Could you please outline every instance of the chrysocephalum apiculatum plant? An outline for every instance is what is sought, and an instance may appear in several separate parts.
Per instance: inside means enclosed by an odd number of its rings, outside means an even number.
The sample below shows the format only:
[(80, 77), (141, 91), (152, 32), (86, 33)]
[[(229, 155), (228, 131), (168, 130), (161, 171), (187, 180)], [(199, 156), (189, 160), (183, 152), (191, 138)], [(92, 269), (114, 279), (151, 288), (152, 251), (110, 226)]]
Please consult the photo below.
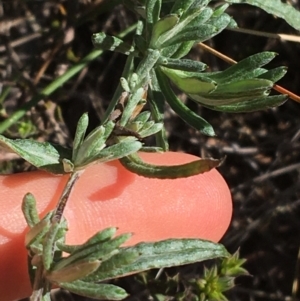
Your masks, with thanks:
[[(268, 96), (275, 82), (287, 73), (285, 66), (267, 70), (264, 66), (276, 56), (274, 52), (263, 52), (248, 57), (228, 69), (218, 72), (207, 72), (205, 63), (185, 58), (195, 43), (202, 42), (211, 38), (227, 28), (237, 26), (234, 20), (225, 12), (230, 3), (246, 3), (260, 7), (271, 13), (283, 18), (296, 29), (300, 29), (300, 22), (295, 21), (300, 14), (294, 9), (278, 0), (231, 0), (218, 5), (219, 1), (197, 0), (125, 0), (124, 5), (139, 16), (134, 38), (130, 44), (124, 43), (121, 39), (101, 33), (93, 34), (92, 40), (95, 47), (123, 53), (127, 58), (122, 77), (109, 106), (99, 126), (86, 136), (88, 117), (85, 113), (79, 120), (72, 150), (60, 146), (23, 139), (12, 140), (0, 135), (0, 144), (16, 153), (38, 168), (57, 174), (70, 174), (69, 180), (55, 209), (40, 220), (37, 211), (34, 196), (28, 193), (24, 198), (22, 208), (28, 225), (30, 229), (26, 236), (25, 245), (29, 252), (30, 274), (33, 286), (32, 300), (50, 300), (50, 291), (53, 284), (81, 295), (103, 300), (122, 300), (128, 295), (121, 287), (101, 282), (154, 268), (160, 268), (191, 263), (216, 258), (224, 258), (220, 265), (206, 270), (202, 279), (193, 281), (196, 300), (226, 300), (223, 292), (232, 287), (234, 277), (246, 272), (241, 266), (244, 261), (239, 259), (237, 253), (231, 257), (222, 245), (198, 239), (169, 240), (152, 243), (143, 243), (130, 247), (122, 247), (123, 243), (130, 238), (130, 234), (115, 236), (116, 228), (102, 229), (82, 245), (72, 246), (65, 244), (65, 236), (67, 229), (67, 222), (63, 217), (63, 212), (72, 188), (87, 166), (96, 162), (105, 162), (117, 159), (129, 170), (145, 177), (164, 178), (186, 177), (204, 172), (219, 165), (220, 160), (206, 159), (183, 165), (165, 167), (147, 164), (138, 156), (137, 151), (167, 151), (168, 147), (164, 125), (164, 101), (168, 102), (172, 109), (188, 124), (206, 135), (214, 136), (214, 130), (208, 122), (185, 106), (175, 94), (170, 84), (170, 81), (197, 103), (211, 109), (226, 112), (248, 112), (280, 105), (288, 98), (284, 95)], [(142, 139), (155, 134), (156, 146), (145, 146)], [(147, 102), (150, 111), (142, 110)], [(62, 258), (62, 252), (69, 254)]]

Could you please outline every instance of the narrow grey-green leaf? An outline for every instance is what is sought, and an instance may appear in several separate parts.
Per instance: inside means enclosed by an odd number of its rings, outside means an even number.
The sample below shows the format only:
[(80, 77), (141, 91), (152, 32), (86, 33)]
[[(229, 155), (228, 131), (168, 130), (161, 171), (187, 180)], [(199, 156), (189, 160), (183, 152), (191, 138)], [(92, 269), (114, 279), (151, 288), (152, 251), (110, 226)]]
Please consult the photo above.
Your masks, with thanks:
[(206, 135), (211, 136), (216, 136), (213, 127), (204, 119), (200, 116), (195, 113), (182, 103), (182, 102), (175, 94), (171, 88), (167, 80), (160, 70), (157, 70), (157, 78), (159, 82), (161, 90), (165, 96), (167, 101), (171, 107), (178, 115), (178, 116), (188, 124), (201, 132)]
[(116, 37), (107, 35), (105, 33), (101, 32), (100, 33), (96, 33), (92, 35), (92, 42), (95, 47), (104, 50), (108, 50), (116, 52), (119, 52), (127, 55), (134, 51), (134, 47), (124, 42), (120, 39)]
[[(114, 255), (108, 259), (102, 262), (101, 267), (100, 269), (99, 267), (97, 273), (110, 273), (114, 270), (116, 270), (124, 267), (130, 264), (131, 264), (138, 259), (140, 255), (137, 250), (131, 249), (124, 251), (122, 248), (120, 252)], [(91, 278), (93, 277), (91, 274)]]
[(226, 28), (230, 22), (231, 18), (228, 14), (224, 14), (217, 18), (211, 18), (209, 23), (206, 23), (196, 27), (191, 28), (188, 26), (180, 32), (169, 39), (163, 44), (164, 47), (179, 43), (179, 42), (194, 41), (201, 42), (211, 38), (219, 33)]
[(287, 67), (283, 66), (282, 66), (270, 70), (258, 76), (258, 78), (261, 78), (269, 80), (275, 83), (276, 82), (282, 78), (287, 72)]
[(74, 263), (62, 268), (63, 269), (55, 270), (51, 270), (46, 272), (45, 275), (47, 279), (48, 280), (55, 283), (66, 282), (72, 282), (83, 278), (87, 276), (97, 270), (98, 267), (100, 266), (101, 262), (97, 260), (93, 261), (83, 261)]
[(289, 25), (298, 30), (300, 30), (300, 12), (295, 9), (292, 5), (285, 3), (284, 3), (280, 0), (226, 0), (226, 2), (230, 3), (243, 4), (247, 4), (258, 7), (266, 11), (267, 13), (272, 14), (285, 20)]
[(219, 84), (225, 83), (227, 84), (233, 81), (245, 79), (249, 77), (248, 73), (267, 64), (272, 60), (273, 60), (277, 53), (271, 52), (262, 52), (250, 56), (242, 60), (236, 64), (230, 67), (223, 71), (215, 73), (206, 73), (205, 75), (215, 81)]
[(108, 121), (103, 125), (100, 126), (95, 129), (89, 134), (81, 145), (77, 153), (74, 163), (75, 169), (86, 165), (96, 160), (95, 158), (99, 155), (106, 145), (106, 141), (111, 134), (116, 124), (112, 121)]
[(184, 12), (189, 9), (189, 7), (193, 4), (195, 0), (176, 0), (175, 2), (174, 0), (173, 8), (172, 6), (171, 12), (174, 13)]
[(130, 119), (136, 107), (141, 100), (144, 93), (144, 88), (139, 88), (132, 94), (130, 94), (128, 101), (125, 107), (120, 120), (119, 121), (119, 125), (121, 126), (125, 126)]
[[(148, 101), (152, 115), (152, 117), (155, 122), (164, 124), (164, 113), (165, 99), (163, 94), (158, 83), (156, 75), (154, 69), (152, 69), (150, 75), (152, 79), (150, 85), (148, 100)], [(156, 142), (156, 146), (161, 147), (164, 151), (168, 151), (169, 147), (166, 130), (167, 129), (163, 126), (162, 130), (155, 135)]]
[(160, 68), (157, 68), (157, 73), (162, 72), (181, 90), (186, 93), (195, 94), (206, 94), (210, 93), (216, 89), (217, 83), (209, 78), (204, 76), (202, 73), (192, 72), (185, 71), (172, 69), (160, 66)]
[(51, 224), (50, 217), (51, 219), (52, 214), (48, 213), (45, 217), (36, 224), (26, 233), (25, 238), (25, 245), (27, 248), (38, 247), (38, 246), (43, 238), (50, 228)]
[(147, 54), (147, 56), (142, 59), (137, 67), (136, 72), (138, 74), (140, 82), (139, 83), (140, 86), (142, 86), (148, 83), (149, 79), (149, 74), (151, 70), (155, 65), (160, 56), (161, 55), (159, 50), (157, 49), (148, 49)]
[(202, 9), (198, 8), (191, 13), (178, 23), (171, 29), (160, 35), (158, 39), (154, 42), (153, 46), (158, 49), (168, 46), (172, 44), (176, 44), (176, 42), (174, 43), (169, 43), (168, 41), (176, 38), (177, 34), (178, 36), (181, 31), (183, 31), (186, 26), (196, 17), (201, 13)]
[(59, 286), (72, 292), (85, 297), (92, 298), (99, 300), (120, 300), (124, 299), (128, 296), (127, 292), (123, 289), (117, 286), (109, 284), (88, 283), (80, 280), (75, 280), (77, 281), (69, 282), (59, 283)]
[(253, 78), (255, 79), (248, 79), (227, 84), (223, 84), (218, 86), (214, 92), (210, 93), (187, 94), (191, 97), (190, 98), (201, 104), (206, 105), (214, 106), (223, 105), (228, 105), (237, 103), (241, 102), (250, 101), (251, 99), (260, 98), (268, 96), (273, 85), (271, 81), (263, 79)]
[(171, 15), (167, 15), (160, 19), (159, 21), (154, 24), (151, 38), (150, 45), (150, 46), (155, 47), (157, 39), (164, 33), (170, 30), (178, 23), (179, 19), (177, 15), (175, 14), (169, 14)]
[(225, 112), (230, 113), (237, 113), (250, 112), (267, 109), (281, 105), (288, 99), (288, 95), (277, 95), (275, 96), (270, 96), (262, 98), (254, 99), (248, 100), (250, 101), (239, 102), (234, 104), (228, 105), (213, 106), (205, 105), (207, 107), (213, 110)]
[(58, 231), (61, 226), (60, 222), (55, 222), (52, 222), (50, 228), (45, 237), (43, 244), (43, 252), (42, 257), (44, 268), (47, 270), (49, 270), (51, 266), (53, 261), (54, 251), (54, 247), (53, 247), (56, 241)]
[[(161, 56), (166, 57), (173, 57), (173, 54), (176, 53), (177, 53), (178, 49), (180, 49), (182, 45), (182, 43), (178, 43), (176, 44), (162, 48), (160, 52), (161, 54)], [(191, 48), (190, 48), (188, 52), (189, 52)], [(175, 58), (177, 58), (176, 56)], [(193, 43), (194, 45), (194, 42)]]
[(213, 13), (213, 17), (217, 17), (224, 13), (225, 11), (229, 6), (229, 4), (222, 4), (216, 8), (215, 9)]
[(58, 145), (51, 144), (47, 142), (39, 142), (29, 139), (18, 139), (12, 140), (0, 135), (0, 146), (4, 148), (17, 154), (30, 163), (40, 169), (57, 174), (65, 174), (61, 160), (65, 158), (71, 159), (71, 151)]
[(188, 24), (187, 28), (191, 28), (196, 27), (200, 28), (201, 24), (202, 24), (208, 21), (213, 14), (213, 9), (209, 7), (207, 7), (201, 11), (201, 13)]
[(154, 135), (155, 134), (162, 130), (163, 126), (163, 124), (161, 123), (156, 123), (154, 124), (148, 128), (144, 129), (142, 129), (139, 133), (139, 135), (143, 138)]
[(100, 260), (101, 261), (105, 260), (115, 254), (120, 246), (121, 245), (130, 238), (131, 234), (122, 234), (108, 241), (100, 243), (96, 243), (89, 245), (84, 248), (77, 250), (69, 256), (62, 259), (54, 265), (53, 270), (59, 270), (76, 262)]
[(120, 161), (124, 167), (132, 172), (145, 177), (152, 178), (169, 179), (173, 179), (191, 176), (206, 172), (220, 165), (221, 161), (213, 159), (202, 159), (185, 164), (179, 165), (168, 166), (149, 164), (141, 160), (137, 154), (133, 154), (126, 157), (121, 158)]
[(152, 114), (148, 111), (144, 111), (142, 112), (135, 117), (132, 121), (133, 122), (139, 122), (143, 123), (147, 122), (151, 115)]
[(207, 67), (207, 65), (199, 61), (196, 61), (188, 59), (180, 59), (166, 58), (161, 61), (160, 65), (166, 66), (166, 67), (178, 70), (180, 70), (192, 72), (200, 72), (204, 71)]
[(37, 209), (36, 205), (36, 201), (34, 196), (31, 193), (27, 193), (23, 198), (22, 205), (22, 211), (28, 225), (31, 228), (37, 224), (40, 220)]
[(164, 149), (160, 147), (150, 146), (147, 147), (147, 146), (143, 147), (142, 147), (140, 151), (150, 153), (162, 153), (166, 151), (165, 149), (164, 151)]
[(146, 14), (146, 18), (147, 26), (150, 26), (149, 30), (151, 30), (148, 32), (151, 32), (152, 26), (154, 24), (159, 20), (160, 12), (162, 1), (163, 0), (148, 0), (146, 3), (146, 8), (145, 6)]
[(102, 243), (107, 241), (113, 238), (114, 235), (116, 234), (117, 228), (113, 227), (110, 227), (105, 229), (98, 232), (89, 239), (84, 243), (80, 245), (68, 245), (60, 244), (58, 245), (59, 249), (63, 251), (63, 252), (72, 253), (83, 250), (96, 243)]
[(183, 42), (178, 44), (172, 45), (163, 49), (162, 54), (164, 54), (164, 50), (169, 48), (172, 47), (179, 45), (176, 50), (169, 56), (175, 59), (178, 59), (183, 57), (187, 55), (190, 51), (195, 43), (194, 41), (186, 41), (188, 42)]
[(74, 161), (77, 155), (78, 150), (84, 139), (88, 125), (89, 121), (88, 114), (86, 113), (84, 113), (80, 118), (77, 124), (76, 132), (75, 134), (73, 146), (72, 160)]
[(270, 90), (273, 86), (273, 82), (266, 79), (255, 78), (251, 79), (239, 80), (226, 84), (228, 83), (226, 83), (218, 85), (216, 89), (210, 93), (209, 94), (213, 97), (221, 97), (223, 96), (224, 98), (229, 97), (241, 96), (247, 94), (248, 92), (253, 95), (255, 95), (255, 92), (262, 92), (266, 90)]
[(104, 149), (96, 155), (93, 157), (89, 158), (85, 161), (79, 166), (75, 166), (78, 168), (81, 168), (89, 164), (98, 162), (98, 163), (102, 162), (106, 162), (118, 159), (136, 152), (142, 147), (142, 143), (138, 141), (132, 141), (132, 138), (131, 141), (123, 141), (108, 147)]
[(121, 277), (151, 269), (156, 269), (189, 264), (206, 260), (229, 256), (230, 255), (222, 245), (205, 240), (195, 239), (171, 239), (152, 243), (141, 243), (131, 247), (121, 249), (119, 254), (135, 251), (140, 255), (136, 261), (122, 267), (113, 269), (108, 272), (106, 268), (102, 271), (100, 266), (97, 271), (85, 278), (86, 281), (101, 281), (113, 278)]

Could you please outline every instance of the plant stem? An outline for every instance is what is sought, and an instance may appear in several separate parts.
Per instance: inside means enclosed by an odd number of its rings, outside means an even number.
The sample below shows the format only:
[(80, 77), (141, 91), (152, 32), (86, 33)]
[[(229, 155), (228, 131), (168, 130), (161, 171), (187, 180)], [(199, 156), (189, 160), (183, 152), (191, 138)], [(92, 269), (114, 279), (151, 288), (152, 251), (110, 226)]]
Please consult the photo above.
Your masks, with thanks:
[(70, 177), (66, 185), (65, 186), (61, 196), (58, 202), (52, 218), (52, 222), (60, 222), (65, 208), (70, 195), (75, 184), (81, 175), (84, 171), (84, 169), (82, 170), (73, 172)]
[(48, 294), (47, 286), (48, 288), (49, 286), (49, 284), (47, 280), (44, 276), (43, 274), (44, 272), (44, 268), (42, 262), (43, 261), (41, 261), (38, 266), (35, 273), (35, 277), (33, 285), (33, 290), (32, 295), (31, 295), (29, 300), (32, 301), (40, 301), (47, 300), (47, 298), (48, 297), (44, 296), (45, 289), (47, 291), (46, 294)]
[[(51, 289), (51, 285), (44, 275), (45, 269), (43, 263), (41, 258), (37, 267), (34, 278), (33, 288), (33, 292), (30, 298), (30, 301), (48, 301), (49, 297), (47, 296)], [(64, 210), (73, 188), (75, 184), (81, 175), (85, 171), (83, 170), (73, 172), (69, 178), (67, 183), (62, 193), (52, 217), (52, 223), (60, 223), (63, 215)], [(55, 244), (53, 244), (52, 248), (54, 253)]]

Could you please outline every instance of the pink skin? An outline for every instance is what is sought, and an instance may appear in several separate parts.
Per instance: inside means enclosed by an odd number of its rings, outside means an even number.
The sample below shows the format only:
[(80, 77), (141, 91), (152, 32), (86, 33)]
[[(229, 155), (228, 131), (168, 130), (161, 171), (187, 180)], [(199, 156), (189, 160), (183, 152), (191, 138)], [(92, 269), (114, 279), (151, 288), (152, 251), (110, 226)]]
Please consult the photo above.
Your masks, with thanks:
[[(71, 244), (80, 244), (96, 232), (106, 227), (115, 226), (119, 228), (118, 233), (133, 232), (133, 236), (127, 245), (131, 245), (143, 241), (155, 241), (171, 238), (201, 238), (217, 242), (222, 237), (230, 222), (232, 211), (231, 195), (227, 185), (222, 177), (215, 169), (203, 174), (183, 179), (169, 180), (148, 179), (131, 173), (123, 168), (117, 160), (106, 164), (99, 164), (89, 167), (77, 182), (64, 214), (68, 221), (69, 229), (67, 236), (67, 242)], [(55, 176), (42, 172), (32, 172), (0, 177), (0, 189), (1, 193), (0, 210), (1, 214), (0, 225), (0, 295), (2, 301), (9, 301), (30, 295), (30, 285), (27, 273), (27, 264), (26, 251), (24, 247), (24, 236), (27, 230), (25, 221), (21, 212), (21, 200), (27, 192), (33, 193), (37, 200), (38, 209), (42, 216), (54, 207), (67, 180), (67, 176)], [(190, 162), (197, 159), (197, 157), (182, 153), (170, 153), (156, 154), (150, 153), (142, 155), (146, 162), (163, 165), (180, 164)]]

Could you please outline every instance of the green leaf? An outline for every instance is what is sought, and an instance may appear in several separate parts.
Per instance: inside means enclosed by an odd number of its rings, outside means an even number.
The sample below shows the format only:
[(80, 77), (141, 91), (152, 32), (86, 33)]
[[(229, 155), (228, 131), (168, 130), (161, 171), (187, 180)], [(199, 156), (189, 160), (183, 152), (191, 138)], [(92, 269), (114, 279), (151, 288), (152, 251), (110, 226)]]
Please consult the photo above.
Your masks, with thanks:
[(51, 225), (51, 221), (50, 221), (52, 214), (48, 213), (45, 217), (36, 224), (26, 233), (25, 238), (25, 244), (26, 248), (33, 250), (37, 249), (41, 249), (40, 246), (39, 246), (44, 237), (49, 230)]
[(166, 166), (149, 164), (144, 162), (140, 158), (137, 154), (133, 154), (126, 157), (120, 159), (121, 164), (127, 169), (134, 173), (138, 174), (138, 175), (150, 178), (169, 179), (174, 179), (183, 177), (187, 177), (195, 175), (206, 172), (220, 165), (221, 161), (213, 159), (202, 159), (185, 164), (180, 165)]
[(293, 7), (289, 4), (286, 4), (279, 0), (226, 0), (226, 2), (230, 3), (243, 4), (247, 4), (258, 7), (264, 10), (270, 14), (272, 14), (276, 16), (284, 19), (289, 25), (298, 30), (300, 30), (300, 12), (298, 11)]
[(1, 146), (8, 150), (18, 154), (21, 157), (33, 165), (40, 169), (42, 169), (52, 173), (59, 174), (65, 174), (61, 160), (64, 158), (69, 158), (70, 160), (71, 155), (70, 150), (62, 147), (58, 145), (51, 144), (48, 142), (39, 142), (29, 139), (18, 139), (12, 140), (0, 135), (0, 146)]
[(204, 71), (207, 67), (207, 65), (201, 62), (188, 59), (182, 59), (166, 58), (162, 58), (162, 59), (159, 63), (159, 65), (165, 66), (168, 68), (185, 71), (194, 72), (200, 72)]
[(185, 31), (188, 27), (189, 29), (196, 28), (200, 28), (200, 26), (208, 21), (212, 16), (214, 12), (212, 8), (208, 7), (207, 7), (203, 9), (198, 16), (193, 19), (184, 30)]
[(77, 262), (73, 264), (71, 264), (58, 270), (53, 270), (48, 271), (45, 273), (45, 277), (51, 282), (55, 283), (66, 282), (73, 282), (77, 280), (81, 279), (87, 276), (97, 270), (97, 269), (101, 263), (100, 261), (96, 260), (94, 261), (85, 261)]
[(43, 252), (42, 257), (44, 268), (47, 270), (49, 270), (53, 262), (54, 250), (53, 246), (54, 246), (57, 239), (57, 236), (59, 229), (61, 226), (60, 222), (54, 221), (53, 223), (52, 221), (50, 228), (46, 234), (43, 246)]
[(164, 42), (163, 47), (169, 46), (175, 44), (188, 41), (201, 42), (209, 39), (213, 37), (225, 29), (231, 21), (231, 16), (224, 14), (219, 17), (212, 18), (206, 23), (199, 26), (194, 27), (190, 28), (188, 25), (175, 35), (174, 35)]
[(202, 10), (203, 9), (199, 8), (195, 10), (185, 18), (178, 23), (171, 29), (160, 35), (156, 41), (153, 41), (152, 47), (159, 49), (163, 47), (169, 46), (169, 45), (178, 43), (179, 41), (171, 43), (168, 41), (175, 39), (184, 28), (196, 17), (201, 13)]
[(255, 98), (248, 101), (241, 102), (229, 105), (225, 105), (215, 106), (203, 105), (213, 110), (225, 112), (230, 113), (234, 113), (251, 112), (270, 108), (275, 107), (281, 105), (288, 99), (288, 95), (277, 95), (275, 96), (271, 96), (259, 98)]
[(176, 0), (171, 10), (172, 13), (176, 13), (183, 12), (187, 11), (190, 7), (195, 1), (196, 0)]
[(182, 102), (175, 94), (171, 88), (167, 80), (160, 70), (157, 70), (157, 78), (161, 89), (167, 101), (171, 107), (178, 115), (178, 116), (188, 124), (201, 132), (206, 135), (211, 136), (216, 136), (213, 127), (204, 119), (200, 116), (195, 113), (182, 103)]
[[(154, 69), (152, 69), (150, 75), (152, 79), (150, 83), (148, 102), (149, 102), (150, 108), (152, 114), (152, 118), (158, 123), (164, 124), (164, 111), (165, 99), (163, 93), (162, 93), (156, 77)], [(166, 130), (166, 129), (163, 125), (163, 127), (160, 132), (158, 132), (155, 136), (156, 142), (156, 146), (161, 148), (165, 151), (168, 151), (169, 147)]]
[(92, 274), (85, 278), (86, 281), (101, 281), (124, 276), (148, 270), (183, 265), (221, 257), (227, 257), (230, 255), (223, 246), (219, 244), (204, 240), (196, 239), (170, 239), (153, 243), (140, 243), (132, 247), (125, 248), (121, 248), (119, 254), (130, 252), (135, 252), (139, 254), (138, 259), (131, 263), (122, 267), (117, 267), (111, 270), (107, 270), (107, 267), (103, 266), (103, 271), (101, 266)]
[(88, 125), (89, 121), (88, 114), (84, 113), (79, 120), (77, 124), (77, 126), (74, 140), (73, 147), (72, 159), (74, 162), (77, 155), (78, 151), (78, 150), (82, 143), (83, 143), (86, 132)]
[(282, 78), (287, 72), (287, 67), (283, 66), (282, 66), (270, 70), (258, 76), (258, 78), (261, 78), (269, 80), (273, 82), (276, 82)]
[(238, 250), (231, 256), (223, 259), (221, 265), (221, 269), (220, 273), (223, 275), (227, 276), (231, 276), (236, 277), (240, 275), (249, 275), (249, 272), (241, 266), (248, 260), (239, 258), (239, 250)]
[(229, 6), (229, 4), (222, 4), (218, 6), (217, 6), (214, 11), (213, 16), (213, 17), (217, 17), (223, 14)]
[(273, 82), (266, 79), (253, 78), (251, 79), (238, 80), (230, 83), (226, 83), (218, 85), (216, 89), (210, 93), (209, 93), (212, 98), (216, 97), (217, 98), (228, 97), (233, 97), (247, 95), (251, 96), (251, 95), (255, 96), (256, 93), (260, 94), (266, 90), (270, 90), (273, 86)]
[(92, 244), (84, 245), (84, 247), (80, 248), (72, 253), (67, 257), (65, 257), (58, 262), (53, 266), (52, 270), (59, 270), (77, 262), (89, 261), (89, 262), (97, 260), (103, 261), (109, 258), (117, 252), (119, 247), (126, 241), (131, 237), (131, 234), (122, 234), (116, 237), (104, 242), (96, 242)]
[(127, 248), (126, 252), (121, 249), (120, 248), (119, 252), (112, 256), (108, 259), (102, 262), (101, 267), (101, 269), (97, 271), (102, 273), (110, 273), (114, 270), (122, 268), (134, 262), (138, 259), (140, 255), (137, 250), (132, 249), (128, 250)]
[(102, 243), (112, 239), (115, 234), (116, 234), (117, 228), (113, 227), (110, 227), (105, 229), (98, 232), (89, 239), (84, 243), (81, 245), (72, 245), (58, 244), (58, 248), (63, 252), (72, 253), (80, 251), (89, 247), (92, 245)]
[(187, 42), (183, 42), (178, 44), (172, 45), (163, 49), (162, 54), (164, 54), (164, 50), (175, 46), (179, 45), (176, 49), (176, 51), (172, 52), (172, 54), (170, 56), (175, 59), (177, 59), (186, 56), (190, 51), (195, 43), (194, 41), (189, 41)]
[(216, 82), (211, 79), (200, 73), (193, 72), (189, 72), (185, 71), (172, 69), (160, 66), (159, 70), (161, 70), (179, 89), (186, 93), (195, 94), (203, 93), (204, 94), (212, 92), (216, 87)]
[(22, 203), (22, 211), (25, 218), (28, 226), (31, 228), (35, 226), (36, 224), (40, 222), (40, 220), (37, 209), (36, 205), (36, 201), (34, 196), (30, 193), (27, 193), (24, 197)]
[(156, 123), (152, 122), (150, 127), (144, 128), (140, 131), (139, 130), (139, 135), (143, 138), (151, 136), (157, 133), (162, 130), (163, 126), (163, 124), (161, 123)]
[[(160, 52), (162, 57), (172, 57), (174, 53), (176, 53), (179, 48), (181, 47), (181, 43), (178, 43), (176, 44), (162, 48)], [(193, 43), (194, 45), (194, 42)]]
[(105, 284), (89, 283), (79, 280), (75, 280), (77, 281), (63, 283), (59, 283), (59, 286), (70, 291), (74, 293), (85, 297), (92, 298), (99, 300), (120, 300), (124, 299), (128, 296), (127, 292), (123, 289), (117, 286), (109, 284)]
[(218, 86), (215, 91), (207, 94), (202, 93), (194, 94), (188, 94), (190, 98), (199, 103), (205, 105), (211, 106), (228, 105), (253, 100), (251, 99), (266, 97), (269, 93), (273, 85), (271, 81), (263, 79), (256, 79), (248, 79)]
[(161, 35), (170, 30), (177, 24), (179, 20), (178, 15), (174, 14), (169, 14), (171, 15), (167, 15), (162, 18), (157, 22), (154, 24), (152, 34), (150, 43), (150, 47), (153, 47), (155, 44), (157, 40)]
[(138, 141), (133, 141), (133, 139), (128, 140), (130, 141), (123, 141), (103, 149), (103, 150), (96, 154), (92, 157), (85, 159), (87, 160), (83, 162), (75, 168), (80, 169), (89, 164), (98, 162), (98, 163), (102, 162), (106, 162), (118, 159), (136, 152), (142, 147), (142, 143)]
[(133, 122), (141, 122), (142, 124), (146, 122), (147, 122), (151, 115), (152, 114), (148, 111), (144, 111), (142, 112), (135, 117), (132, 121)]
[(189, 7), (189, 9), (182, 10), (181, 18), (180, 18), (182, 22), (185, 18), (186, 18), (193, 14), (195, 12), (200, 10), (202, 12), (208, 4), (211, 1), (209, 0), (194, 0), (193, 4)]
[(115, 126), (114, 121), (109, 121), (103, 125), (102, 125), (94, 129), (86, 138), (80, 146), (74, 159), (74, 165), (76, 169), (81, 168), (99, 159), (102, 150), (106, 147), (106, 141), (111, 134)]
[(159, 19), (160, 12), (162, 1), (163, 0), (150, 0), (146, 1), (146, 20), (147, 24), (152, 24), (156, 23)]
[(139, 102), (142, 100), (142, 97), (145, 91), (144, 88), (138, 88), (134, 93), (129, 95), (128, 101), (125, 107), (121, 117), (119, 121), (119, 125), (122, 126), (126, 126)]
[(94, 46), (94, 47), (99, 48), (103, 50), (108, 50), (116, 52), (119, 52), (127, 55), (133, 52), (134, 52), (134, 47), (124, 42), (120, 39), (116, 37), (107, 35), (105, 33), (101, 32), (100, 33), (96, 33), (92, 35), (92, 42)]
[(205, 73), (205, 75), (215, 81), (219, 84), (228, 83), (239, 80), (246, 79), (253, 77), (253, 71), (265, 65), (271, 61), (276, 56), (276, 52), (262, 52), (250, 56), (240, 61), (236, 64), (230, 67), (223, 71), (215, 73)]
[(138, 66), (136, 70), (137, 75), (138, 74), (140, 81), (138, 84), (139, 86), (140, 87), (148, 83), (149, 81), (149, 74), (151, 70), (155, 65), (160, 56), (161, 55), (159, 50), (155, 49), (148, 49), (147, 54), (147, 56), (142, 59)]
[[(180, 58), (188, 54), (195, 43), (194, 39), (191, 41), (183, 42), (181, 41), (180, 43), (169, 46), (162, 49), (162, 55), (165, 55), (166, 57), (179, 58)], [(200, 14), (196, 17), (188, 24), (189, 28), (200, 28), (200, 25), (206, 22), (212, 16), (213, 12), (212, 8), (207, 7), (202, 10)], [(205, 28), (201, 28), (201, 29), (204, 33)], [(173, 51), (169, 51), (169, 49), (172, 49), (173, 47)], [(211, 28), (211, 26), (208, 27)]]

